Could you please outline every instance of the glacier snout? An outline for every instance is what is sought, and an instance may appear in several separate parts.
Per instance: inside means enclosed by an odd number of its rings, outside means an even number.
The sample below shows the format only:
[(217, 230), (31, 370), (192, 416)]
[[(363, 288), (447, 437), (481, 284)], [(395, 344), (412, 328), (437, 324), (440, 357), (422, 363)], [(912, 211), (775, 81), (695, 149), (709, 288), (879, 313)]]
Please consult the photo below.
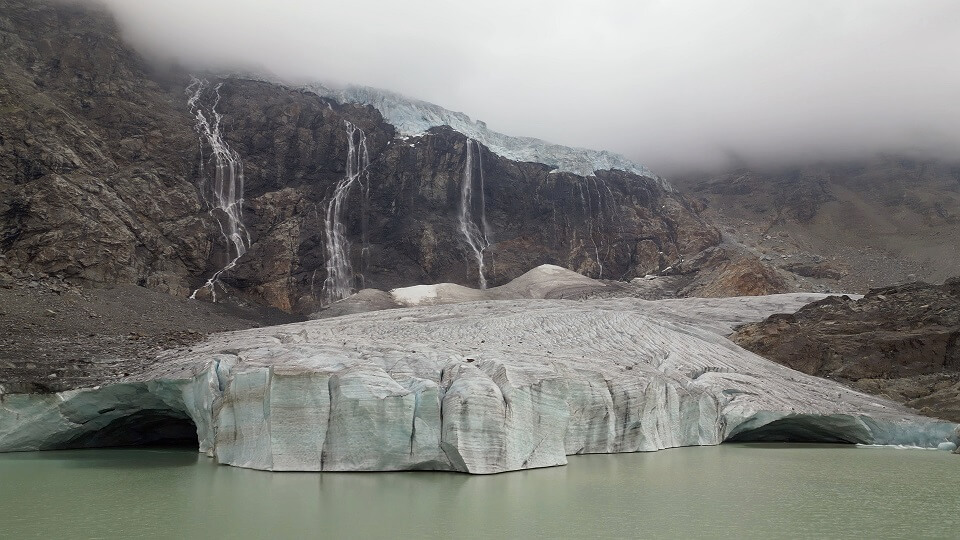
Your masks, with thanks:
[[(956, 425), (916, 415), (899, 405), (776, 365), (733, 345), (719, 334), (700, 328), (689, 314), (704, 310), (688, 303), (623, 299), (574, 302), (559, 300), (492, 301), (391, 310), (217, 335), (191, 350), (167, 351), (156, 369), (117, 384), (50, 395), (0, 395), (0, 450), (11, 451), (101, 445), (111, 429), (142, 429), (151, 420), (157, 427), (195, 426), (199, 450), (225, 464), (256, 469), (316, 471), (443, 470), (483, 474), (565, 464), (570, 454), (650, 451), (681, 446), (715, 445), (727, 440), (766, 440), (819, 441), (935, 447), (952, 434)], [(730, 310), (752, 302), (732, 298)], [(764, 314), (753, 304), (750, 313)]]

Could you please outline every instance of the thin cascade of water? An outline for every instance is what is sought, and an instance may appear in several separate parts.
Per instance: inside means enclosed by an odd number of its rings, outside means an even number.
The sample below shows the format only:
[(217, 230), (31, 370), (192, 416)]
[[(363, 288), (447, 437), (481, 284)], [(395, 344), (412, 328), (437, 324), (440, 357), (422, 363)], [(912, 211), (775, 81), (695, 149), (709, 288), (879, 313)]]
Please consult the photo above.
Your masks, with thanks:
[[(471, 139), (466, 140), (466, 155), (464, 175), (461, 190), (459, 221), (459, 227), (476, 259), (478, 267), (480, 289), (486, 289), (487, 285), (485, 274), (484, 252), (490, 245), (488, 237), (489, 226), (486, 221), (485, 206), (485, 199), (482, 170), (482, 161), (480, 161), (481, 172), (480, 176), (481, 206), (480, 226), (478, 226), (473, 215), (473, 170), (472, 147), (475, 142)], [(478, 148), (478, 158), (482, 160), (480, 153)]]
[[(597, 201), (597, 209), (600, 214), (599, 222), (601, 227), (605, 228), (608, 241), (605, 246), (605, 256), (607, 260), (611, 260), (615, 249), (619, 240), (623, 237), (622, 221), (619, 214), (619, 210), (616, 205), (609, 187), (605, 181), (595, 176), (591, 176), (587, 179), (593, 183)], [(600, 188), (601, 184), (612, 196), (608, 199), (604, 194), (606, 193)], [(599, 231), (603, 240), (605, 231)]]
[[(612, 236), (613, 240), (608, 247), (608, 257), (611, 257), (611, 251), (615, 252), (618, 246), (622, 249), (623, 243), (627, 237), (624, 226), (624, 219), (622, 210), (608, 182), (602, 179), (598, 179), (599, 185), (602, 185), (606, 194), (603, 198), (606, 202), (606, 210), (607, 218), (611, 225), (611, 233), (616, 232), (616, 236)], [(604, 192), (598, 189), (598, 196), (601, 196)]]
[(611, 217), (616, 220), (618, 232), (622, 238), (624, 236), (623, 217), (619, 204), (617, 203), (617, 199), (609, 185), (606, 181), (601, 180), (600, 182), (604, 187), (609, 197), (607, 204), (608, 208), (612, 208), (612, 212)]
[[(484, 175), (484, 171), (482, 157), (482, 153), (480, 149), (478, 142), (477, 155), (479, 168), (481, 203), (481, 221), (483, 237), (488, 249), (493, 244), (491, 230), (487, 220), (486, 211), (486, 194)], [(492, 252), (489, 254), (490, 264), (495, 275), (496, 272), (496, 261)]]
[[(195, 119), (195, 128), (200, 143), (201, 161), (199, 187), (201, 195), (210, 208), (209, 212), (216, 220), (227, 246), (229, 262), (210, 277), (205, 284), (191, 293), (190, 298), (194, 300), (200, 290), (210, 291), (212, 301), (216, 302), (216, 287), (222, 275), (236, 266), (237, 262), (247, 251), (250, 245), (250, 236), (242, 221), (242, 212), (244, 185), (243, 165), (239, 154), (230, 148), (223, 138), (222, 125), (222, 115), (216, 110), (220, 100), (221, 83), (210, 88), (206, 80), (194, 77), (185, 90), (189, 96), (187, 104)], [(208, 185), (208, 179), (205, 172), (206, 164), (203, 154), (204, 142), (211, 148), (211, 155), (214, 165), (214, 175), (212, 185)], [(203, 94), (209, 88), (213, 95), (212, 102), (207, 108), (203, 103)]]
[(485, 184), (483, 168), (482, 153), (478, 145), (477, 151), (477, 155), (479, 170), (481, 203), (481, 218), (480, 220), (482, 228), (483, 236), (488, 246), (492, 243), (491, 238), (492, 238), (489, 225), (487, 221), (486, 211)]
[(600, 247), (594, 235), (594, 227), (595, 221), (592, 200), (588, 184), (586, 191), (584, 191), (582, 183), (577, 183), (585, 213), (585, 220), (588, 228), (587, 233), (593, 245), (595, 253), (595, 260), (599, 269), (599, 273), (596, 279), (601, 279), (603, 275), (603, 266), (600, 255)]
[[(369, 229), (370, 195), (370, 188), (369, 173), (365, 173), (359, 180), (361, 184), (362, 195), (361, 210), (361, 239), (360, 262), (360, 272), (356, 274), (361, 289), (366, 287), (365, 278), (366, 269), (369, 268), (370, 256)], [(366, 147), (364, 142), (363, 165), (365, 171), (369, 166), (369, 157), (366, 151)]]
[[(359, 183), (363, 189), (365, 196), (369, 191), (369, 157), (365, 134), (362, 129), (345, 120), (348, 143), (348, 151), (345, 175), (337, 184), (327, 205), (324, 222), (326, 259), (325, 264), (327, 275), (322, 288), (322, 304), (327, 305), (352, 295), (355, 276), (350, 258), (351, 244), (346, 234), (346, 229), (343, 223), (343, 215), (347, 198), (353, 186)], [(366, 233), (364, 232), (362, 241), (366, 244)]]

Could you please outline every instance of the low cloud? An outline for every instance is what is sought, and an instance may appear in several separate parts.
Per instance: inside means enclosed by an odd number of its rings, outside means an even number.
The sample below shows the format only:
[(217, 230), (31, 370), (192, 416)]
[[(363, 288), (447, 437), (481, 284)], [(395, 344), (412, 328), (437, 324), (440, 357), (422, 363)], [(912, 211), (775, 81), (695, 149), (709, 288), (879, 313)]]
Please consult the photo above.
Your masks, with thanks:
[(491, 0), (486, 2), (388, 1), (319, 2), (302, 0), (103, 0), (117, 16), (128, 38), (148, 54), (172, 57), (197, 68), (241, 67), (267, 70), (287, 79), (312, 78), (327, 82), (365, 84), (393, 90), (463, 112), (509, 134), (535, 136), (558, 143), (617, 151), (666, 175), (730, 165), (732, 159), (759, 164), (855, 157), (883, 150), (938, 157), (960, 157), (960, 72), (954, 65), (960, 49), (960, 2), (949, 0), (902, 1), (806, 0), (802, 2), (732, 1), (638, 1), (608, 2)]

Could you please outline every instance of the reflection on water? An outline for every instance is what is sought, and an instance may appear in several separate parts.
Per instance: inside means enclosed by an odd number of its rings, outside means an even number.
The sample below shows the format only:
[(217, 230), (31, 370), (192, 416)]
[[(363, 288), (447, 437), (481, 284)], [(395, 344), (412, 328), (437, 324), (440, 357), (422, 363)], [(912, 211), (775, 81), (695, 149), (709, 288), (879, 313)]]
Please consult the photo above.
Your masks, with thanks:
[(4, 537), (186, 537), (281, 538), (315, 536), (346, 538), (449, 537), (478, 538), (556, 537), (563, 538), (686, 537), (912, 537), (923, 536), (960, 537), (960, 458), (945, 452), (856, 448), (847, 446), (738, 444), (647, 453), (571, 457), (570, 466), (479, 477), (450, 473), (268, 473), (215, 465), (211, 460), (185, 450), (87, 450), (0, 455), (0, 521)]

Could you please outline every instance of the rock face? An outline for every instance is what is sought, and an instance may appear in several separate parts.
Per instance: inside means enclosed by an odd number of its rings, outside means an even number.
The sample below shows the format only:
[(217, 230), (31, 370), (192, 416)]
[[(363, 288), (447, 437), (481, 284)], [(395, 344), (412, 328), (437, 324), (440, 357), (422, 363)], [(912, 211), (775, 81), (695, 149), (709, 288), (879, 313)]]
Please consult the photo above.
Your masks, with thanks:
[(831, 297), (815, 302), (793, 314), (772, 316), (767, 320), (741, 327), (732, 337), (736, 343), (769, 359), (809, 374), (837, 379), (865, 392), (883, 395), (917, 409), (925, 414), (960, 422), (960, 279), (953, 279), (940, 286), (916, 283), (873, 290), (860, 300), (844, 297)]
[(898, 405), (769, 362), (730, 343), (721, 335), (733, 325), (801, 305), (809, 296), (779, 295), (771, 297), (653, 301), (630, 299), (578, 301), (552, 300), (489, 301), (391, 310), (216, 335), (198, 347), (163, 352), (154, 368), (116, 384), (44, 395), (0, 395), (0, 449), (7, 451), (179, 440), (192, 421), (202, 451), (224, 464), (267, 470), (450, 470), (481, 474), (564, 464), (569, 454), (649, 451), (687, 445), (714, 445), (727, 440), (819, 441), (935, 447), (952, 433), (956, 425), (918, 416)]
[(845, 162), (809, 163), (778, 169), (744, 169), (718, 174), (672, 179), (676, 188), (707, 203), (704, 214), (721, 227), (726, 238), (740, 243), (785, 272), (799, 290), (836, 290), (862, 292), (877, 286), (920, 280), (939, 283), (955, 275), (960, 260), (956, 246), (960, 244), (960, 162), (917, 159), (900, 155), (883, 155)]
[[(289, 311), (309, 313), (318, 309), (334, 254), (347, 261), (349, 286), (387, 289), (419, 283), (478, 284), (478, 266), (460, 222), (464, 178), (472, 177), (471, 214), (484, 234), (486, 277), (492, 285), (502, 284), (541, 263), (554, 263), (596, 278), (626, 279), (660, 271), (719, 242), (719, 232), (699, 217), (696, 207), (655, 178), (617, 170), (597, 170), (590, 176), (554, 171), (554, 166), (506, 159), (448, 127), (435, 127), (417, 137), (401, 137), (375, 108), (323, 98), (311, 92), (253, 80), (212, 80), (198, 100), (209, 118), (222, 114), (220, 135), (244, 173), (242, 214), (246, 253), (219, 280), (235, 296)], [(185, 88), (192, 82), (187, 73), (155, 70), (122, 42), (110, 18), (93, 7), (17, 0), (0, 0), (0, 99), (4, 105), (0, 121), (0, 249), (12, 267), (93, 283), (133, 283), (186, 297), (236, 255), (218, 222), (224, 215), (212, 205), (203, 180), (216, 177), (209, 141), (199, 143)], [(350, 162), (358, 182), (339, 192)], [(339, 208), (331, 227), (330, 202), (337, 196)]]
[(153, 288), (178, 294), (189, 294), (189, 276), (203, 274), (217, 224), (206, 218), (193, 180), (200, 160), (195, 158), (197, 141), (180, 95), (170, 92), (150, 77), (146, 64), (123, 45), (110, 19), (95, 9), (77, 4), (50, 5), (31, 1), (3, 0), (0, 4), (0, 248), (11, 266), (26, 271), (41, 271), (87, 282), (148, 284)]
[(677, 267), (677, 271), (691, 276), (692, 280), (682, 291), (682, 296), (713, 297), (742, 296), (753, 296), (786, 293), (794, 290), (777, 268), (763, 261), (738, 247), (725, 244), (705, 250), (692, 259), (685, 261)]

